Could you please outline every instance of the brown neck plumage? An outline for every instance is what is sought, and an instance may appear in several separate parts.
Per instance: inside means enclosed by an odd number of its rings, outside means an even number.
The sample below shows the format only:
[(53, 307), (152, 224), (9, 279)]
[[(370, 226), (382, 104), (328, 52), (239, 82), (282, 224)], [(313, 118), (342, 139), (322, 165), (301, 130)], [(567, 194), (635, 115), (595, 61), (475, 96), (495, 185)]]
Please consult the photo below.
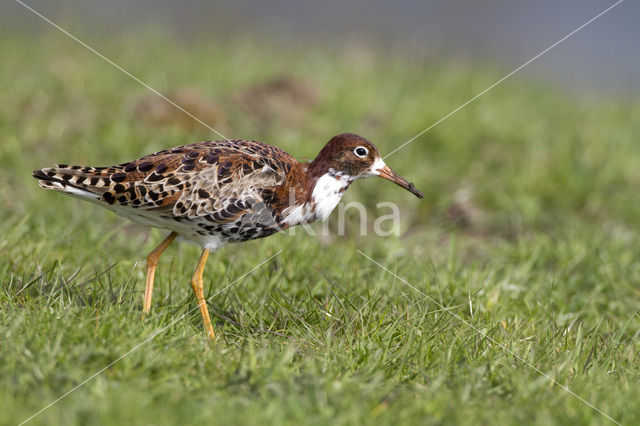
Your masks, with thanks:
[(312, 193), (319, 178), (329, 172), (331, 165), (330, 160), (332, 157), (332, 153), (328, 146), (325, 146), (311, 163), (308, 164), (306, 172), (307, 180), (307, 189), (308, 197), (310, 198)]

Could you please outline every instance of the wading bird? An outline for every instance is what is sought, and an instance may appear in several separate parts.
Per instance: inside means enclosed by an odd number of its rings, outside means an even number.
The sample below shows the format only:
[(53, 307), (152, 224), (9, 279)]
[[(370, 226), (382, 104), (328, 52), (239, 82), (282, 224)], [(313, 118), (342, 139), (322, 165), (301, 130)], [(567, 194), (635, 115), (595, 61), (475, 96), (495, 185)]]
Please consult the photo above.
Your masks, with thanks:
[(377, 176), (395, 183), (423, 199), (423, 194), (387, 166), (374, 145), (358, 135), (346, 133), (332, 138), (312, 162), (301, 162), (277, 147), (250, 140), (225, 140), (201, 142), (161, 151), (121, 165), (109, 167), (92, 167), (60, 165), (33, 171), (33, 175), (41, 187), (58, 191), (102, 205), (117, 214), (140, 224), (169, 230), (170, 234), (147, 256), (147, 272), (143, 311), (150, 312), (155, 273), (160, 256), (177, 236), (202, 246), (202, 252), (191, 281), (208, 337), (215, 337), (204, 296), (202, 275), (209, 253), (230, 242), (241, 242), (268, 236), (292, 226), (327, 218), (351, 183), (361, 177)]

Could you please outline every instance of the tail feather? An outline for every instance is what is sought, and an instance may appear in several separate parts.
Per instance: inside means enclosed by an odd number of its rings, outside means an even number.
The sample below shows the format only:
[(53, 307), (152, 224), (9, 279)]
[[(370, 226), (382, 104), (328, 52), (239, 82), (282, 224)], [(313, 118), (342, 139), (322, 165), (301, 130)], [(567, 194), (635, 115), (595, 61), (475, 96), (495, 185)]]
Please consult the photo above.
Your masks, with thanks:
[(102, 169), (97, 168), (61, 165), (50, 168), (38, 169), (33, 171), (33, 177), (37, 179), (40, 187), (59, 191), (85, 199), (94, 200), (100, 200), (103, 193), (107, 191), (109, 180), (107, 176), (102, 176)]

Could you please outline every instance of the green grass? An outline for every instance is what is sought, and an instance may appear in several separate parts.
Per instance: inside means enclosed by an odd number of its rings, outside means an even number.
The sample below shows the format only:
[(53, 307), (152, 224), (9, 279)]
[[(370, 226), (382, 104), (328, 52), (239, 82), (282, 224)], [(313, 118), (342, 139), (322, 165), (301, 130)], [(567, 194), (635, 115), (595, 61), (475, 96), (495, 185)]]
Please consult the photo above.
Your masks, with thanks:
[[(187, 122), (177, 111), (159, 125), (134, 106), (151, 93), (64, 36), (51, 31), (46, 38), (25, 39), (8, 36), (0, 39), (0, 388), (0, 424), (17, 424), (160, 330), (164, 331), (33, 419), (31, 424), (300, 424), (460, 424), (604, 424), (608, 419), (525, 364), (523, 359), (625, 425), (640, 423), (640, 241), (637, 228), (640, 223), (640, 103), (620, 100), (570, 97), (539, 83), (510, 79), (386, 160), (427, 195), (422, 201), (390, 184), (366, 180), (353, 184), (344, 201), (361, 200), (375, 214), (377, 202), (391, 200), (402, 206), (400, 237), (360, 237), (354, 222), (346, 236), (319, 239), (300, 232), (227, 247), (210, 257), (204, 280), (210, 299), (218, 340), (214, 345), (206, 341), (188, 281), (199, 251), (190, 245), (173, 245), (161, 259), (151, 316), (141, 318), (145, 257), (164, 235), (127, 223), (99, 207), (38, 188), (30, 170), (59, 162), (87, 165), (117, 164), (160, 149), (215, 137), (203, 126)], [(211, 124), (227, 136), (259, 139), (279, 146), (299, 157), (312, 157), (332, 135), (348, 130), (365, 135), (385, 154), (500, 78), (500, 70), (346, 47), (341, 52), (320, 48), (290, 50), (245, 42), (179, 43), (166, 38), (129, 35), (118, 40), (87, 39), (107, 55), (162, 93), (189, 88), (215, 103), (222, 118)], [(315, 103), (285, 98), (269, 110), (248, 111), (236, 100), (247, 88), (281, 76), (297, 78), (315, 91)], [(280, 249), (284, 252), (230, 288), (222, 289)], [(424, 293), (420, 294), (361, 255), (359, 249)]]

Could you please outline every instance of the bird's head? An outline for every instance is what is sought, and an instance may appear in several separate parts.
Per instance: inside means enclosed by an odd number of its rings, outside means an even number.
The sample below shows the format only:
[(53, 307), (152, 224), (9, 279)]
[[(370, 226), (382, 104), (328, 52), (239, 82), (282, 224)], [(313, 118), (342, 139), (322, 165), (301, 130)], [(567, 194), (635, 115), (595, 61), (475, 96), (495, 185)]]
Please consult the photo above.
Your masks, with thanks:
[(411, 192), (419, 198), (424, 198), (423, 193), (416, 189), (414, 185), (400, 176), (384, 162), (377, 148), (372, 143), (360, 136), (350, 133), (343, 133), (332, 138), (309, 165), (308, 173), (317, 178), (327, 174), (350, 182), (359, 178), (377, 176), (392, 182)]

